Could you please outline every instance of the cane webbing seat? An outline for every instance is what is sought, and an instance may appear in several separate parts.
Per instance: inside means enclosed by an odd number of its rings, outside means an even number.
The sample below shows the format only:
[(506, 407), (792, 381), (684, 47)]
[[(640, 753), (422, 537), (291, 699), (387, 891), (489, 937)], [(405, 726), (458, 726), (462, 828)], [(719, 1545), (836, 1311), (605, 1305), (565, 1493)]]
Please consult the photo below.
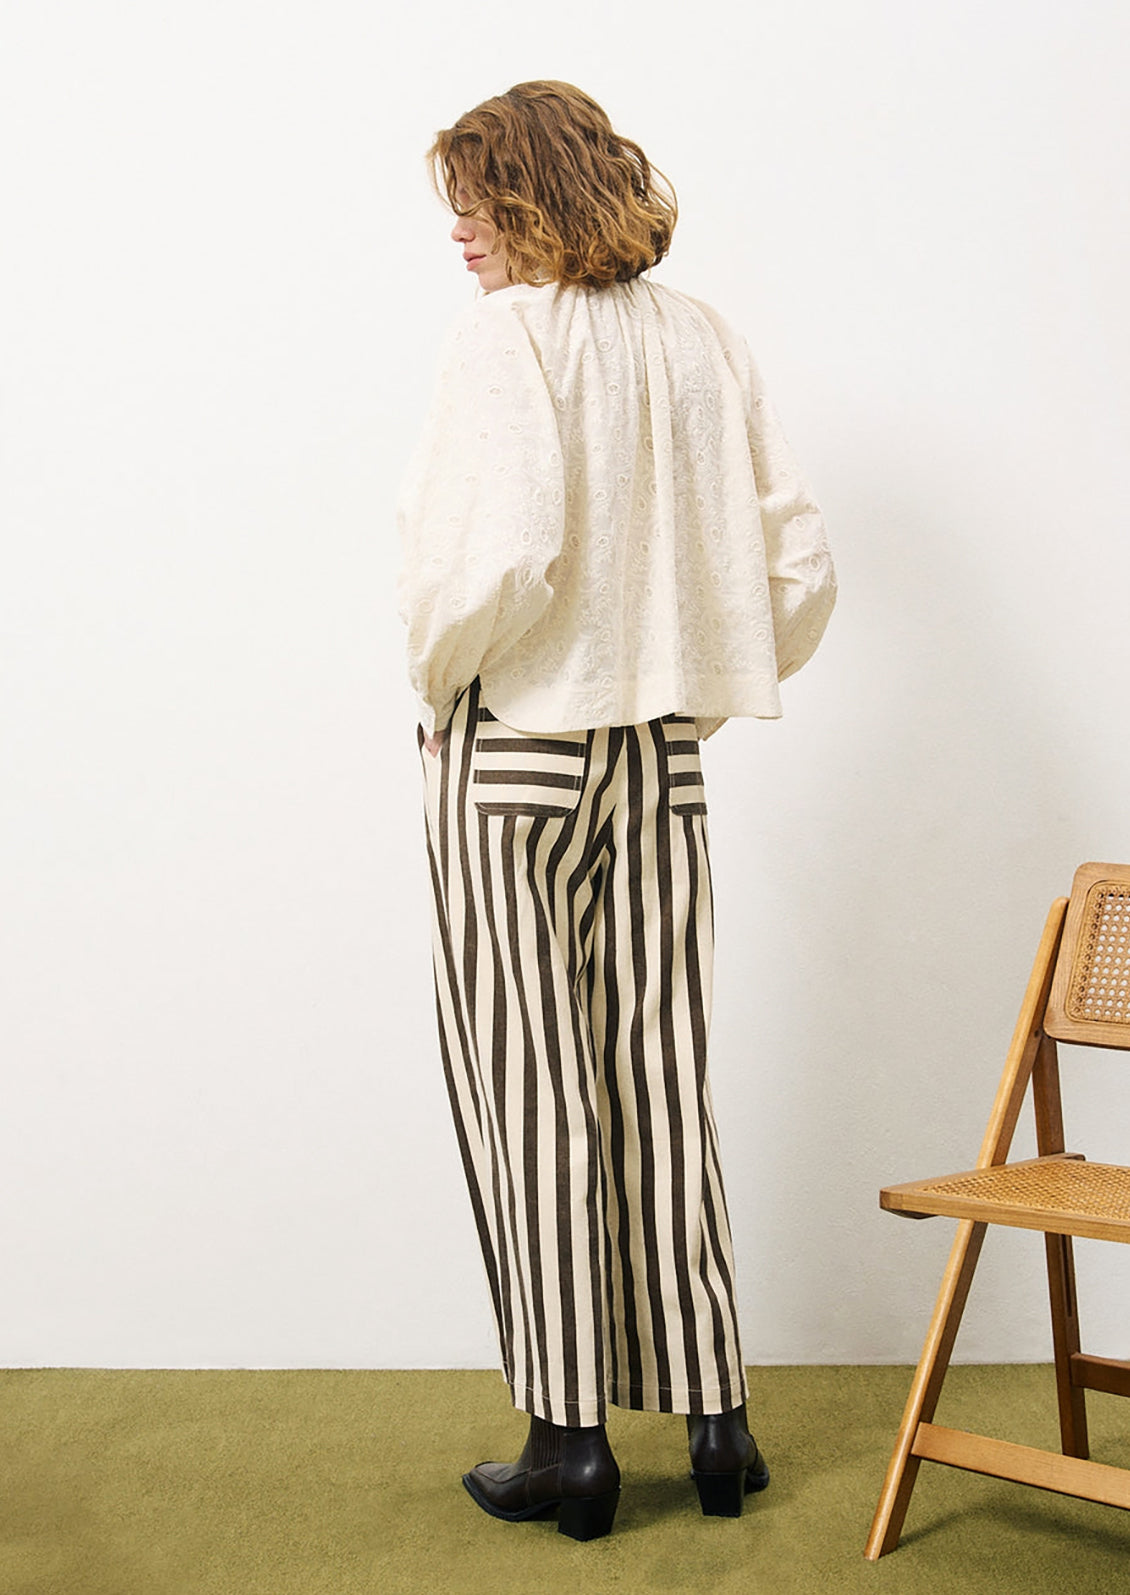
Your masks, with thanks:
[(944, 1215), (1068, 1235), (1130, 1242), (1130, 1169), (1084, 1161), (1077, 1156), (1054, 1156), (982, 1169), (886, 1188), (881, 1194), (882, 1207), (912, 1217)]
[[(1070, 898), (1057, 900), (1050, 910), (975, 1168), (882, 1189), (881, 1207), (911, 1219), (945, 1215), (960, 1221), (866, 1548), (870, 1560), (896, 1548), (920, 1463), (930, 1460), (1130, 1509), (1130, 1471), (1089, 1460), (1085, 1399), (1086, 1389), (1130, 1396), (1130, 1362), (1094, 1356), (1081, 1352), (1071, 1237), (1130, 1242), (1130, 1167), (1092, 1162), (1065, 1148), (1057, 1041), (1130, 1050), (1130, 865), (1091, 863), (1076, 871)], [(1049, 1452), (936, 1425), (932, 1421), (984, 1238), (990, 1223), (1041, 1231), (1045, 1237), (1062, 1452)], [(1006, 1158), (1028, 1086), (1032, 1092), (1039, 1157), (1010, 1164)]]

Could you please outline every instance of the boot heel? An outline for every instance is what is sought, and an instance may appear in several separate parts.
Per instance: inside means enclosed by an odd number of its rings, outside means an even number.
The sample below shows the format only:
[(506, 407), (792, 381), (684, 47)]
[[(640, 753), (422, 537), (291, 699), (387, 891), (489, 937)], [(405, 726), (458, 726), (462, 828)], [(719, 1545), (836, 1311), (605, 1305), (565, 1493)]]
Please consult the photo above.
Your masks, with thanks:
[(620, 1491), (616, 1489), (595, 1497), (583, 1498), (566, 1498), (561, 1501), (558, 1513), (558, 1532), (569, 1536), (579, 1541), (586, 1541), (605, 1536), (611, 1531), (617, 1509)]
[(743, 1499), (745, 1494), (747, 1469), (743, 1468), (736, 1472), (719, 1474), (691, 1472), (696, 1485), (703, 1515), (734, 1517), (741, 1516)]

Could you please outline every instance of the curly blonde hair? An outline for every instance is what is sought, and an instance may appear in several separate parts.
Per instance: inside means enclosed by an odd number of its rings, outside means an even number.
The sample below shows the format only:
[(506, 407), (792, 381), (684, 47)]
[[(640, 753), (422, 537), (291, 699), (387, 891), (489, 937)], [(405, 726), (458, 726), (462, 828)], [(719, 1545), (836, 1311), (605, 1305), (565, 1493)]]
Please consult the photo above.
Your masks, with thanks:
[[(500, 233), (511, 281), (547, 281), (598, 288), (637, 277), (666, 255), (678, 213), (674, 190), (637, 144), (616, 133), (604, 109), (574, 85), (549, 79), (522, 83), (466, 112), (451, 128), (439, 132), (427, 156), (436, 186), (458, 216), (484, 210)], [(474, 202), (461, 206), (456, 199), (461, 188)]]

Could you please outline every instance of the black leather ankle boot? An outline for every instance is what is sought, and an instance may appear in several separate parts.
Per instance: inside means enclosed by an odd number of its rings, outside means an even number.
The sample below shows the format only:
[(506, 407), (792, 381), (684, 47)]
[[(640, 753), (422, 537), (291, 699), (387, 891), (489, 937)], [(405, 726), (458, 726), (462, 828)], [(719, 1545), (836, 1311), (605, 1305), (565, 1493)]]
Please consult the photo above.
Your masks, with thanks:
[(692, 1471), (704, 1515), (741, 1516), (744, 1494), (763, 1490), (769, 1483), (769, 1471), (748, 1428), (745, 1408), (743, 1404), (727, 1412), (713, 1415), (688, 1415), (687, 1423)]
[(522, 1453), (515, 1463), (482, 1462), (462, 1477), (469, 1494), (488, 1514), (510, 1522), (558, 1514), (558, 1531), (580, 1541), (604, 1536), (611, 1530), (620, 1494), (620, 1472), (607, 1440), (604, 1425), (571, 1429), (531, 1416), (529, 1435)]

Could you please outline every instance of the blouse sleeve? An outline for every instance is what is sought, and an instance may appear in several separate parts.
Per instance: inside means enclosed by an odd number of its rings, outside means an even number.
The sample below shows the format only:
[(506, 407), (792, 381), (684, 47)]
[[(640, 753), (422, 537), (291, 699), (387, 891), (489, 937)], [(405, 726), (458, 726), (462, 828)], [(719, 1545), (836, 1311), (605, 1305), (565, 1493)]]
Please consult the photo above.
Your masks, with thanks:
[(446, 725), (460, 692), (486, 667), (493, 665), (542, 615), (554, 593), (547, 572), (561, 550), (564, 531), (564, 479), (555, 410), (530, 336), (507, 304), (505, 293), (499, 301), (483, 300), (455, 324), (444, 353), (438, 385), (422, 436), (409, 466), (397, 509), (402, 545), (399, 612), (408, 629), (409, 674), (419, 700), (422, 727), (429, 736)]
[(793, 674), (811, 658), (823, 635), (835, 603), (837, 586), (822, 514), (802, 476), (775, 409), (748, 349), (743, 348), (751, 455), (766, 546), (779, 681)]
[(837, 586), (822, 514), (806, 484), (748, 346), (709, 305), (694, 301), (711, 322), (721, 342), (723, 354), (741, 389), (745, 403), (749, 447), (766, 550), (779, 681), (795, 673), (810, 659), (821, 639), (835, 603)]

